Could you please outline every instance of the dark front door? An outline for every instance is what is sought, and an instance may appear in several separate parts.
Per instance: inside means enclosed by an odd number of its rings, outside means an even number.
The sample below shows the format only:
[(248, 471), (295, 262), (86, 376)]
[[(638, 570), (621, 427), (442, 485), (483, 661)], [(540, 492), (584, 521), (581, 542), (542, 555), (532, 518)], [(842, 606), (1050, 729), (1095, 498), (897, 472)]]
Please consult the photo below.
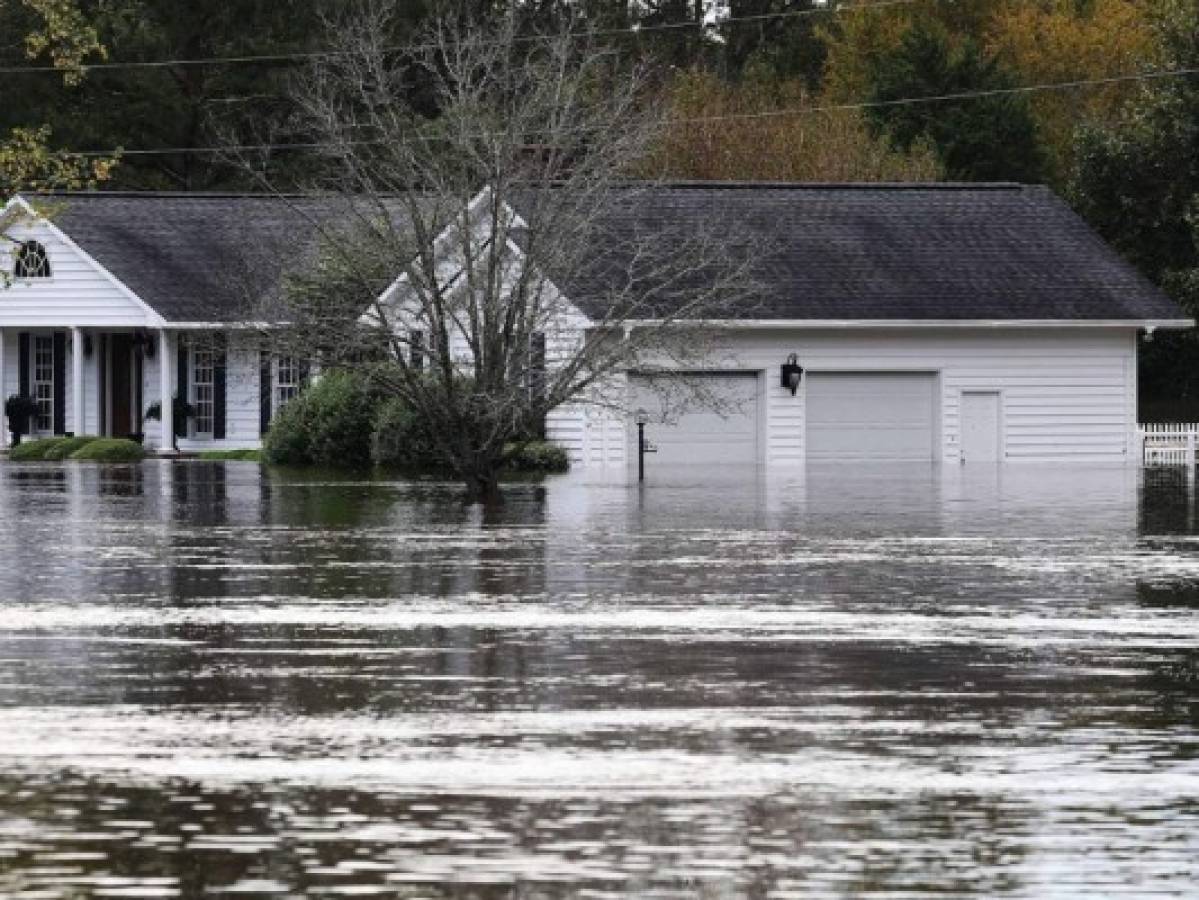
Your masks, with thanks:
[(135, 430), (132, 399), (133, 391), (133, 350), (131, 336), (118, 334), (111, 336), (111, 370), (110, 391), (112, 416), (110, 433), (114, 436), (125, 437)]

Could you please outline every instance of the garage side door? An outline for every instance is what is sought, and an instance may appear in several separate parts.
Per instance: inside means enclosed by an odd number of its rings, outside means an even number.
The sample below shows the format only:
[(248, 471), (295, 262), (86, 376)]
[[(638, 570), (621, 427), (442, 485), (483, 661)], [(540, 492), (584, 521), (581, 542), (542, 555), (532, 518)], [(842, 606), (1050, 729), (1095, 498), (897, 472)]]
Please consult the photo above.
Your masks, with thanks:
[[(759, 460), (759, 380), (756, 373), (720, 373), (649, 379), (643, 376), (630, 376), (631, 411), (644, 410), (650, 418), (645, 430), (647, 439), (657, 446), (658, 452), (647, 457), (647, 468), (658, 469), (686, 464), (756, 464)], [(636, 465), (637, 442), (636, 427), (633, 423), (630, 427), (630, 460)]]
[(935, 375), (926, 373), (811, 373), (806, 376), (806, 452), (808, 461), (898, 460), (903, 461), (931, 461), (934, 457), (934, 422)]

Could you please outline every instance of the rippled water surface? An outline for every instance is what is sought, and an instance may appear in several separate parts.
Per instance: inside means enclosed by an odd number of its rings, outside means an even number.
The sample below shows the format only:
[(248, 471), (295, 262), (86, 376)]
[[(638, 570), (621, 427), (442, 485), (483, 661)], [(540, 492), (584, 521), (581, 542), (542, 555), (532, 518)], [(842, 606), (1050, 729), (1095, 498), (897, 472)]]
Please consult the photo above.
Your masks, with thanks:
[(463, 507), (452, 486), (278, 475), (248, 463), (150, 463), (134, 468), (0, 464), (0, 897), (420, 897), (431, 898), (1196, 895), (1199, 891), (1199, 555), (1195, 493), (1180, 472), (1066, 468), (985, 470), (832, 467), (770, 480), (701, 471), (641, 490), (569, 479), (512, 487), (501, 511)]

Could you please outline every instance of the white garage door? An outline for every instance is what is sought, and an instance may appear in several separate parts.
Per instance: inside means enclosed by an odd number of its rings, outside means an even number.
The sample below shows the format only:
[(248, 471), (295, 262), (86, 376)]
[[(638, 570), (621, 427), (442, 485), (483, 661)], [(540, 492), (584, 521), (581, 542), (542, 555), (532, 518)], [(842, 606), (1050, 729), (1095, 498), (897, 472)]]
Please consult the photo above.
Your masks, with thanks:
[[(753, 464), (759, 461), (759, 380), (756, 373), (722, 373), (664, 377), (630, 376), (631, 411), (644, 410), (649, 419), (645, 429), (646, 438), (657, 447), (657, 452), (647, 457), (647, 468), (657, 469), (685, 464)], [(635, 423), (630, 427), (630, 460), (636, 466), (637, 434)]]
[(934, 449), (934, 414), (935, 376), (927, 373), (810, 373), (806, 375), (806, 454), (809, 461), (876, 460), (932, 460)]

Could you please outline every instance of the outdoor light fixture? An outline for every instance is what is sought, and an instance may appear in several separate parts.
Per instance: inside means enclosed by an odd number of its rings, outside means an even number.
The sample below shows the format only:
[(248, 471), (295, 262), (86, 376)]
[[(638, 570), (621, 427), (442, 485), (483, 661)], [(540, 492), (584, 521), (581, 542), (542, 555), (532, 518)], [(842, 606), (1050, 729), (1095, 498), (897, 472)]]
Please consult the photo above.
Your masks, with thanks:
[(82, 340), (83, 346), (83, 353), (84, 357), (89, 358), (93, 355), (93, 346), (92, 335), (85, 333)]
[(793, 353), (788, 356), (787, 360), (781, 367), (781, 386), (790, 390), (792, 396), (796, 395), (804, 371), (803, 367), (798, 364), (798, 359), (797, 354)]
[(138, 330), (133, 334), (132, 341), (133, 347), (135, 351), (140, 352), (144, 359), (153, 359), (155, 351), (155, 343), (153, 339), (145, 330)]

